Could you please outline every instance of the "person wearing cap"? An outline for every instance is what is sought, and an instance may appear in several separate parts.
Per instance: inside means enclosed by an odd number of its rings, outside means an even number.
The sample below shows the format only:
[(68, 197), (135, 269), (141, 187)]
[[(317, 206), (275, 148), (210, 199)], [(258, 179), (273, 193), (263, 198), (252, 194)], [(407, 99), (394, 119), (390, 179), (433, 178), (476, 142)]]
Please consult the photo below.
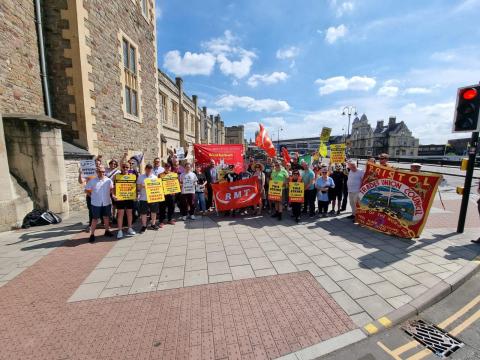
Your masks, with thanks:
[(410, 167), (410, 171), (413, 172), (420, 172), (421, 170), (421, 166), (423, 166), (419, 163), (412, 163)]
[(141, 216), (141, 221), (142, 225), (140, 233), (144, 233), (147, 228), (147, 215), (150, 211), (151, 222), (150, 229), (153, 230), (157, 230), (160, 228), (156, 224), (156, 219), (157, 213), (159, 209), (159, 202), (151, 203), (147, 203), (147, 196), (145, 186), (145, 180), (148, 179), (153, 179), (151, 180), (158, 178), (153, 173), (153, 167), (150, 163), (145, 166), (145, 173), (138, 176), (137, 181), (137, 192), (139, 195), (139, 212)]
[(348, 190), (348, 196), (350, 205), (352, 210), (352, 214), (347, 218), (351, 219), (355, 219), (356, 207), (358, 200), (362, 181), (364, 174), (364, 170), (358, 169), (355, 162), (350, 159), (347, 164), (349, 171), (347, 182)]
[[(159, 203), (159, 217), (160, 227), (164, 224), (166, 218), (166, 223), (170, 225), (174, 225), (175, 221), (173, 217), (175, 209), (175, 194), (165, 194), (165, 201)], [(168, 161), (164, 166), (164, 172), (159, 175), (160, 179), (168, 179), (172, 178), (171, 165)]]
[(330, 214), (335, 215), (335, 205), (337, 205), (337, 209), (336, 214), (339, 215), (341, 211), (341, 209), (343, 194), (344, 183), (347, 179), (347, 176), (344, 174), (342, 164), (335, 164), (334, 170), (331, 176), (335, 184), (335, 187), (329, 189), (329, 195), (332, 206), (332, 211), (331, 209)]
[(88, 182), (85, 188), (85, 192), (90, 195), (91, 200), (92, 218), (89, 240), (92, 244), (95, 240), (95, 230), (98, 223), (99, 219), (103, 218), (105, 230), (104, 235), (109, 237), (113, 236), (109, 229), (109, 222), (111, 215), (111, 206), (112, 202), (111, 198), (113, 187), (113, 183), (111, 179), (105, 176), (105, 169), (103, 165), (96, 168), (97, 176)]
[(381, 153), (379, 156), (379, 163), (381, 166), (390, 167), (392, 166), (388, 163), (389, 157), (390, 156), (386, 153)]

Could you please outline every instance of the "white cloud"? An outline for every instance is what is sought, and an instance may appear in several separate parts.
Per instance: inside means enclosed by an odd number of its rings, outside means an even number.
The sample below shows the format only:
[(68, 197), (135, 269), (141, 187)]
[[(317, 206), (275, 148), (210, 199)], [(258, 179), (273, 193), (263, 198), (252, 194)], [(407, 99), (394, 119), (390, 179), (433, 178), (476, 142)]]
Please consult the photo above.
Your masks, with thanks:
[(286, 48), (277, 50), (276, 55), (277, 58), (280, 59), (293, 59), (299, 55), (299, 53), (300, 49), (298, 47), (293, 46)]
[(338, 39), (343, 37), (347, 34), (348, 30), (346, 26), (342, 24), (337, 27), (329, 27), (326, 34), (325, 39), (329, 44), (331, 44), (335, 43)]
[(428, 94), (432, 92), (432, 90), (427, 88), (419, 87), (410, 87), (412, 88), (408, 88), (405, 90), (405, 94), (415, 94), (413, 95), (422, 94)]
[(376, 84), (376, 79), (365, 76), (354, 76), (350, 78), (347, 78), (343, 76), (338, 76), (325, 79), (318, 79), (314, 82), (320, 86), (319, 91), (320, 95), (324, 95), (332, 93), (339, 91), (352, 90), (367, 91), (373, 88)]
[(353, 12), (354, 8), (354, 3), (350, 1), (346, 1), (348, 2), (342, 2), (337, 8), (336, 14), (338, 18), (339, 17), (340, 17), (347, 13), (352, 12)]
[(228, 76), (231, 75), (238, 79), (242, 78), (248, 75), (256, 55), (253, 51), (247, 50), (237, 45), (239, 41), (239, 39), (233, 35), (230, 30), (225, 30), (223, 37), (215, 38), (203, 43), (202, 46), (209, 52), (215, 55), (216, 59), (220, 66), (222, 73)]
[(244, 109), (248, 111), (263, 112), (284, 112), (290, 110), (290, 106), (287, 102), (282, 100), (266, 99), (255, 99), (251, 97), (246, 96), (224, 95), (219, 98), (214, 104), (221, 110), (228, 111), (238, 108)]
[(177, 49), (169, 52), (164, 56), (164, 61), (163, 66), (170, 71), (177, 75), (210, 75), (214, 69), (215, 61), (215, 57), (209, 53), (196, 53), (186, 52), (183, 57)]
[(382, 96), (393, 97), (397, 96), (398, 92), (399, 92), (399, 88), (395, 86), (383, 86), (378, 90), (377, 95)]
[(285, 81), (288, 77), (288, 75), (284, 72), (274, 72), (270, 74), (262, 74), (264, 75), (257, 74), (253, 75), (248, 79), (247, 84), (252, 87), (256, 87), (257, 86), (261, 83), (263, 83), (267, 85), (275, 84), (281, 81)]

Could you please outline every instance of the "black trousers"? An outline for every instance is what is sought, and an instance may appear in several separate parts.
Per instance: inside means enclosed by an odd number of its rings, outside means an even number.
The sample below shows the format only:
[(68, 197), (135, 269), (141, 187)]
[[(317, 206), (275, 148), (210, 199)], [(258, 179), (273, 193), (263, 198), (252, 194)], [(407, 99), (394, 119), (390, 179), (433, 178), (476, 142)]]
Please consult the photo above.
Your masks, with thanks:
[(211, 208), (213, 204), (213, 192), (212, 185), (209, 183), (208, 182), (206, 186), (207, 188), (207, 195), (206, 206), (207, 210)]
[(348, 187), (346, 186), (344, 186), (343, 191), (343, 196), (341, 208), (342, 211), (345, 211), (346, 209), (348, 198)]
[(303, 211), (305, 213), (307, 213), (307, 209), (308, 211), (310, 216), (314, 216), (315, 212), (315, 211), (315, 210), (316, 189), (315, 189), (310, 190), (305, 190), (304, 196)]
[(295, 219), (296, 219), (300, 218), (301, 214), (302, 203), (291, 202), (290, 204), (292, 209), (292, 213)]
[(88, 225), (91, 226), (93, 216), (92, 211), (91, 198), (90, 196), (86, 196), (86, 201), (88, 212), (89, 220)]
[(165, 201), (164, 201), (160, 203), (159, 214), (159, 221), (161, 224), (166, 218), (168, 222), (172, 220), (175, 208), (175, 195), (166, 195), (165, 197)]
[(320, 201), (319, 199), (318, 204), (319, 210), (319, 214), (325, 213), (326, 214), (328, 210), (329, 202), (330, 201)]

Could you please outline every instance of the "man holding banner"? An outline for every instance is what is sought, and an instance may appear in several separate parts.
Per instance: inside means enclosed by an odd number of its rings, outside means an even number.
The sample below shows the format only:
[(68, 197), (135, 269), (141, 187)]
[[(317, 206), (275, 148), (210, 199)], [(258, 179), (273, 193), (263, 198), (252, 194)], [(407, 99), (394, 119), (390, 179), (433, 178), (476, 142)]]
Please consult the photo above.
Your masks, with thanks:
[(276, 162), (271, 176), (271, 180), (269, 184), (269, 194), (268, 196), (269, 200), (273, 202), (275, 207), (275, 213), (271, 216), (279, 219), (277, 220), (282, 220), (283, 204), (283, 190), (289, 179), (289, 175), (287, 171), (283, 168), (281, 166), (279, 162)]
[(139, 194), (139, 212), (141, 216), (141, 221), (142, 225), (140, 233), (144, 233), (147, 228), (147, 215), (149, 211), (151, 218), (150, 230), (158, 230), (159, 228), (156, 224), (156, 219), (157, 213), (159, 209), (159, 202), (147, 202), (146, 181), (148, 179), (152, 179), (154, 180), (158, 178), (153, 174), (153, 167), (150, 163), (145, 166), (145, 173), (140, 175), (139, 176), (137, 182), (137, 191)]

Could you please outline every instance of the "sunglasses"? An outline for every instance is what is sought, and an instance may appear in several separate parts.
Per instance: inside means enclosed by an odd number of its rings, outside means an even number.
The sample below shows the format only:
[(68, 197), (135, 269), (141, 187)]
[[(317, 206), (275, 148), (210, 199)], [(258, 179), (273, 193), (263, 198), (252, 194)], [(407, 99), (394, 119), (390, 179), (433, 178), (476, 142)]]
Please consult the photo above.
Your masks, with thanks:
[(299, 176), (299, 173), (294, 173), (291, 175), (295, 176)]

